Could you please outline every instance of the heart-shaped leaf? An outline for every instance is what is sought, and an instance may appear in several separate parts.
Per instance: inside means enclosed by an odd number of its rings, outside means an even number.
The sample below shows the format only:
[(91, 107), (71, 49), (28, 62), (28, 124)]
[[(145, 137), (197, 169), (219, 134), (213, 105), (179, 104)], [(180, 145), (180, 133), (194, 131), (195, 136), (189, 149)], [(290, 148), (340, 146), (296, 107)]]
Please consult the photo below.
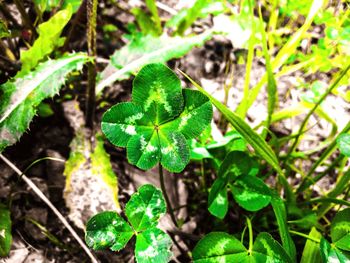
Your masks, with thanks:
[(240, 241), (233, 236), (223, 232), (212, 232), (207, 235), (198, 242), (194, 249), (192, 254), (194, 263), (210, 263), (233, 262), (268, 262), (287, 263), (291, 263), (292, 261), (283, 248), (277, 241), (273, 239), (271, 235), (267, 233), (260, 233), (255, 241), (251, 252), (248, 251)]
[(160, 217), (166, 213), (166, 205), (161, 191), (150, 184), (146, 184), (139, 188), (137, 192), (132, 195), (125, 208), (125, 212), (127, 216), (129, 221), (135, 230), (139, 232), (147, 229), (156, 226)]
[(150, 228), (145, 231), (137, 235), (135, 250), (135, 256), (138, 263), (164, 263), (168, 262), (172, 255), (170, 248), (172, 244), (171, 238), (164, 232), (157, 228)]
[(350, 208), (347, 208), (337, 213), (332, 221), (331, 228), (331, 236), (333, 244), (338, 248), (343, 250), (350, 251)]
[(283, 248), (270, 234), (263, 232), (262, 231), (257, 237), (254, 243), (252, 256), (254, 257), (256, 263), (257, 262), (262, 262), (287, 263), (291, 263), (292, 261), (286, 252)]
[(0, 257), (6, 257), (8, 254), (10, 250), (12, 242), (12, 237), (11, 230), (12, 220), (11, 222), (10, 212), (7, 208), (7, 207), (2, 204), (0, 204)]
[(228, 210), (227, 187), (226, 189), (227, 183), (227, 181), (222, 178), (217, 178), (214, 182), (210, 190), (208, 200), (208, 209), (211, 214), (221, 219), (223, 219), (225, 216)]
[(199, 241), (195, 247), (192, 253), (193, 261), (195, 263), (203, 263), (236, 262), (246, 262), (248, 255), (247, 249), (243, 246), (241, 242), (233, 236), (223, 232), (213, 232), (208, 234)]
[(111, 211), (106, 211), (98, 214), (94, 216), (88, 221), (86, 229), (86, 234), (85, 239), (88, 246), (96, 250), (107, 248), (109, 248), (114, 251), (117, 251), (125, 247), (127, 243), (134, 234), (133, 230), (129, 224), (115, 212)]
[(271, 199), (271, 195), (269, 187), (260, 179), (254, 176), (244, 175), (238, 177), (235, 182), (231, 186), (231, 190), (234, 198), (239, 205), (245, 209), (249, 211), (257, 211), (265, 207), (270, 203)]
[(141, 69), (135, 78), (133, 84), (132, 99), (133, 103), (120, 103), (114, 106), (103, 115), (101, 127), (103, 132), (106, 136), (114, 145), (122, 147), (127, 147), (127, 154), (129, 162), (144, 170), (152, 168), (160, 161), (163, 166), (168, 170), (172, 172), (181, 172), (185, 167), (189, 161), (190, 152), (186, 140), (194, 138), (198, 136), (203, 132), (210, 122), (212, 117), (212, 108), (208, 98), (199, 92), (187, 89), (182, 90), (180, 82), (178, 78), (169, 68), (162, 64), (149, 64)]

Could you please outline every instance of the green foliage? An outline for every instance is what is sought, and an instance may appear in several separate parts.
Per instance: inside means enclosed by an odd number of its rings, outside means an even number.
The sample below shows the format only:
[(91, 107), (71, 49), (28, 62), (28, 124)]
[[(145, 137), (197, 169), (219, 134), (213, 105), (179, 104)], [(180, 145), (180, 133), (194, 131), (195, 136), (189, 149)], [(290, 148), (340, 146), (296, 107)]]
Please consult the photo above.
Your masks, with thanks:
[(162, 194), (160, 190), (151, 185), (147, 184), (139, 188), (137, 192), (132, 195), (125, 208), (125, 212), (128, 222), (115, 212), (111, 211), (102, 212), (94, 216), (88, 221), (86, 229), (86, 244), (96, 250), (108, 248), (114, 251), (118, 251), (124, 248), (133, 235), (136, 235), (135, 255), (137, 263), (150, 262), (168, 262), (172, 254), (170, 250), (172, 242), (169, 236), (161, 230), (157, 228), (158, 221), (166, 213), (166, 205)]
[(57, 94), (64, 83), (67, 75), (73, 71), (81, 69), (83, 65), (87, 60), (87, 56), (83, 53), (77, 53), (64, 56), (56, 60), (50, 60), (38, 66), (34, 71), (29, 73), (22, 77), (17, 78), (13, 81), (9, 81), (0, 86), (2, 93), (0, 100), (0, 152), (17, 141), (26, 130), (35, 114), (37, 107), (45, 98), (52, 97)]
[(212, 232), (207, 235), (198, 242), (192, 253), (194, 263), (200, 263), (239, 262), (293, 262), (291, 260), (281, 245), (268, 233), (260, 233), (257, 237), (251, 251), (247, 249), (240, 241), (233, 236), (222, 232)]
[(0, 19), (0, 39), (2, 38), (9, 37), (10, 35), (10, 31), (8, 29), (7, 24), (4, 20)]
[(350, 251), (350, 208), (347, 208), (337, 213), (335, 217), (333, 218), (331, 226), (331, 236), (333, 244), (338, 248), (342, 250)]
[(320, 252), (319, 245), (315, 240), (319, 240), (322, 236), (320, 232), (318, 232), (316, 228), (314, 227), (313, 226), (309, 234), (309, 237), (312, 238), (307, 240), (303, 251), (300, 263), (319, 262), (321, 262), (321, 256)]
[(62, 0), (64, 1), (58, 0), (34, 0), (34, 2), (37, 7), (42, 12), (47, 11), (51, 11), (56, 8), (62, 7), (63, 9), (67, 7), (69, 4), (72, 6), (72, 10), (74, 14), (78, 9), (80, 6), (82, 2), (82, 0)]
[(180, 57), (186, 54), (193, 48), (197, 46), (202, 46), (205, 42), (211, 38), (212, 34), (210, 31), (199, 35), (187, 37), (171, 37), (164, 35), (157, 37), (150, 35), (138, 35), (122, 48), (114, 52), (114, 53), (111, 57), (111, 62), (101, 73), (100, 80), (95, 91), (99, 94), (105, 86), (111, 85), (114, 81), (128, 78), (142, 67), (150, 63), (164, 63), (171, 59)]
[(0, 257), (5, 257), (7, 256), (9, 252), (11, 247), (12, 241), (11, 227), (12, 223), (10, 215), (10, 212), (6, 206), (0, 203)]
[(348, 157), (350, 157), (350, 134), (342, 134), (338, 136), (337, 141), (338, 147), (341, 153)]
[(37, 66), (38, 63), (49, 55), (58, 47), (63, 46), (65, 38), (60, 38), (61, 33), (66, 24), (68, 23), (72, 15), (72, 7), (69, 5), (66, 9), (58, 12), (46, 22), (40, 24), (38, 28), (38, 32), (39, 36), (34, 43), (32, 47), (27, 50), (21, 52), (20, 59), (22, 63), (22, 67), (20, 72), (18, 72), (17, 77), (23, 77), (32, 69)]
[(110, 141), (115, 145), (121, 147), (127, 147), (127, 155), (129, 162), (144, 170), (150, 169), (160, 162), (164, 168), (172, 172), (181, 172), (185, 167), (189, 161), (189, 148), (186, 140), (198, 137), (210, 122), (212, 117), (212, 108), (208, 99), (199, 92), (187, 89), (181, 89), (180, 80), (169, 68), (162, 64), (149, 64), (141, 69), (135, 78), (133, 84), (132, 97), (133, 101), (116, 104), (103, 115), (101, 127), (103, 132)]
[(189, 28), (198, 18), (204, 18), (211, 14), (217, 15), (218, 14), (224, 12), (225, 8), (224, 2), (220, 0), (219, 1), (209, 0), (196, 0), (192, 7), (181, 10), (169, 20), (167, 21), (166, 26), (169, 27), (174, 28), (175, 33), (182, 35), (184, 34), (185, 30)]
[(329, 243), (326, 239), (322, 237), (320, 242), (321, 258), (323, 263), (334, 262), (344, 263), (348, 263), (350, 259), (349, 260), (350, 257), (336, 247)]

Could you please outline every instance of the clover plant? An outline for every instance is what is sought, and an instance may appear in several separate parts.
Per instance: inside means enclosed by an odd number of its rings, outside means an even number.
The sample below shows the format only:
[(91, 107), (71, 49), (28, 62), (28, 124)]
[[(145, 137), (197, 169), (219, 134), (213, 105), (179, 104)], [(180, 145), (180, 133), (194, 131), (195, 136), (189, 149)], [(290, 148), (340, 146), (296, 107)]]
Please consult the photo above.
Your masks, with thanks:
[(103, 116), (101, 126), (103, 132), (112, 144), (118, 146), (127, 148), (127, 157), (129, 162), (141, 169), (147, 170), (152, 168), (159, 163), (170, 172), (181, 172), (189, 162), (190, 154), (189, 147), (187, 141), (200, 135), (211, 121), (212, 117), (212, 107), (208, 98), (198, 91), (187, 89), (182, 89), (179, 78), (166, 66), (162, 64), (149, 64), (142, 68), (133, 81), (132, 98), (132, 102), (125, 102), (119, 103), (110, 108)]
[(249, 211), (257, 211), (263, 208), (269, 204), (271, 200), (271, 193), (269, 187), (260, 179), (256, 176), (259, 171), (259, 167), (257, 161), (251, 157), (246, 153), (242, 151), (231, 151), (226, 157), (220, 167), (218, 173), (218, 177), (214, 182), (211, 188), (208, 199), (208, 208), (211, 214), (221, 219), (225, 217), (228, 209), (228, 205), (227, 188), (229, 187), (235, 200), (240, 206)]
[(139, 188), (137, 192), (132, 195), (125, 208), (125, 212), (128, 222), (122, 218), (119, 214), (113, 211), (108, 211), (102, 212), (94, 216), (88, 221), (86, 229), (86, 235), (85, 239), (88, 246), (96, 250), (109, 248), (113, 251), (118, 251), (124, 248), (131, 238), (136, 235), (135, 255), (136, 261), (140, 263), (147, 262), (158, 262), (156, 263), (168, 262), (172, 254), (170, 250), (172, 243), (171, 238), (165, 233), (157, 227), (158, 221), (166, 213), (166, 205), (161, 191), (150, 184), (146, 184)]

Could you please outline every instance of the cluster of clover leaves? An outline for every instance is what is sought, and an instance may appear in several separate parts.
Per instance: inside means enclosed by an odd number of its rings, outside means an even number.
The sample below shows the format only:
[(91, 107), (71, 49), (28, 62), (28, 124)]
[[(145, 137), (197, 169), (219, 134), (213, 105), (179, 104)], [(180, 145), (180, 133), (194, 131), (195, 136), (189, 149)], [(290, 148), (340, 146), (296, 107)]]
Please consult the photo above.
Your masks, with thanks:
[(103, 114), (101, 127), (103, 132), (110, 142), (116, 146), (127, 148), (127, 157), (129, 162), (141, 169), (146, 170), (151, 169), (160, 162), (163, 167), (169, 171), (177, 173), (181, 172), (189, 162), (190, 153), (187, 141), (199, 136), (210, 123), (212, 116), (212, 107), (208, 98), (198, 91), (187, 89), (182, 89), (180, 80), (173, 71), (163, 64), (154, 63), (144, 66), (136, 76), (133, 82), (132, 97), (132, 102), (124, 102), (116, 104)]
[(92, 217), (87, 223), (85, 240), (89, 247), (97, 250), (109, 248), (113, 251), (118, 251), (125, 247), (129, 240), (136, 234), (135, 256), (137, 263), (151, 263), (149, 262), (159, 263), (168, 262), (172, 254), (170, 250), (172, 243), (171, 238), (165, 233), (157, 227), (158, 221), (166, 213), (166, 205), (161, 191), (150, 184), (146, 184), (139, 188), (137, 192), (132, 195), (125, 208), (125, 212), (128, 222), (122, 218), (119, 214), (113, 211), (108, 211), (102, 212)]

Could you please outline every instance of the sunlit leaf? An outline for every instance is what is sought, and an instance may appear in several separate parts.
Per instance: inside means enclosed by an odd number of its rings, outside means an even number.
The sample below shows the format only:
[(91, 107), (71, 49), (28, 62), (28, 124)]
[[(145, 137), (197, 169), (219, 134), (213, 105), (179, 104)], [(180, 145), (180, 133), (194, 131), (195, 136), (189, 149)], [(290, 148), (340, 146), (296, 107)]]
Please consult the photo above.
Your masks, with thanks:
[(66, 24), (68, 23), (72, 15), (72, 8), (69, 4), (68, 8), (58, 12), (46, 22), (39, 25), (38, 30), (39, 37), (35, 41), (32, 47), (27, 50), (21, 51), (20, 58), (22, 63), (22, 67), (20, 72), (18, 72), (17, 77), (22, 77), (26, 74), (32, 69), (42, 60), (57, 48), (64, 44), (64, 38), (60, 38), (61, 33)]
[(171, 172), (181, 172), (189, 162), (190, 154), (189, 147), (186, 140), (194, 138), (200, 135), (210, 123), (212, 116), (212, 108), (208, 98), (197, 91), (186, 89), (181, 89), (180, 80), (169, 68), (162, 64), (149, 64), (142, 68), (135, 78), (133, 84), (132, 97), (133, 101), (131, 102), (117, 104), (108, 110), (102, 117), (102, 131), (111, 142), (116, 146), (127, 147), (127, 155), (129, 162), (135, 165), (141, 169), (147, 170), (153, 168), (159, 161), (164, 168)]
[[(313, 261), (317, 262), (321, 262), (321, 256), (319, 247), (319, 243), (311, 239), (307, 239), (307, 240), (305, 244), (300, 263), (308, 263)], [(322, 236), (320, 232), (319, 233), (315, 227), (312, 227), (312, 228), (309, 234), (309, 237), (317, 240), (321, 238)]]
[(14, 82), (9, 81), (0, 86), (2, 93), (0, 97), (0, 152), (6, 147), (15, 143), (27, 129), (36, 112), (37, 106), (46, 98), (51, 97), (58, 93), (65, 80), (66, 76), (73, 71), (82, 69), (83, 64), (87, 61), (87, 57), (84, 53), (69, 54), (57, 60), (50, 60), (38, 66), (35, 71), (29, 73), (21, 78), (16, 78)]
[(166, 205), (161, 191), (150, 184), (146, 184), (139, 188), (137, 192), (132, 195), (125, 208), (125, 213), (127, 216), (129, 221), (133, 227), (137, 231), (142, 231), (152, 227), (155, 227), (158, 223), (159, 218), (166, 213)]
[(227, 181), (222, 178), (217, 178), (214, 182), (210, 190), (208, 200), (208, 209), (211, 214), (221, 219), (223, 219), (225, 216), (228, 210), (227, 187), (226, 189), (227, 183)]
[(172, 243), (172, 241), (170, 237), (158, 228), (150, 228), (137, 235), (135, 249), (135, 257), (137, 263), (165, 263), (169, 262), (170, 258), (171, 258), (172, 254), (170, 250)]
[(12, 238), (11, 229), (12, 223), (10, 215), (10, 212), (6, 206), (0, 203), (0, 257), (6, 257), (10, 251), (11, 246), (12, 242)]
[(226, 233), (222, 232), (212, 232), (203, 237), (197, 244), (194, 249), (192, 253), (193, 261), (195, 263), (209, 263), (232, 262), (244, 262), (248, 259), (248, 255), (247, 250), (238, 239)]
[(101, 74), (101, 81), (97, 84), (96, 93), (100, 93), (103, 89), (105, 87), (110, 85), (117, 80), (121, 80), (129, 77), (145, 65), (151, 63), (164, 63), (171, 59), (183, 56), (193, 48), (197, 46), (201, 46), (212, 37), (212, 33), (209, 31), (200, 35), (187, 37), (171, 37), (164, 35), (160, 37), (155, 37), (151, 35), (139, 36), (134, 39), (129, 43), (119, 50), (115, 51), (111, 58), (111, 62), (104, 70)]
[(86, 229), (86, 234), (85, 239), (88, 246), (96, 250), (104, 249), (105, 248), (109, 248), (114, 251), (117, 251), (125, 247), (127, 243), (134, 234), (133, 230), (129, 224), (115, 212), (111, 211), (106, 211), (98, 214), (94, 216), (88, 221)]
[(350, 157), (350, 134), (342, 134), (338, 136), (337, 141), (338, 146), (341, 153), (348, 157)]

